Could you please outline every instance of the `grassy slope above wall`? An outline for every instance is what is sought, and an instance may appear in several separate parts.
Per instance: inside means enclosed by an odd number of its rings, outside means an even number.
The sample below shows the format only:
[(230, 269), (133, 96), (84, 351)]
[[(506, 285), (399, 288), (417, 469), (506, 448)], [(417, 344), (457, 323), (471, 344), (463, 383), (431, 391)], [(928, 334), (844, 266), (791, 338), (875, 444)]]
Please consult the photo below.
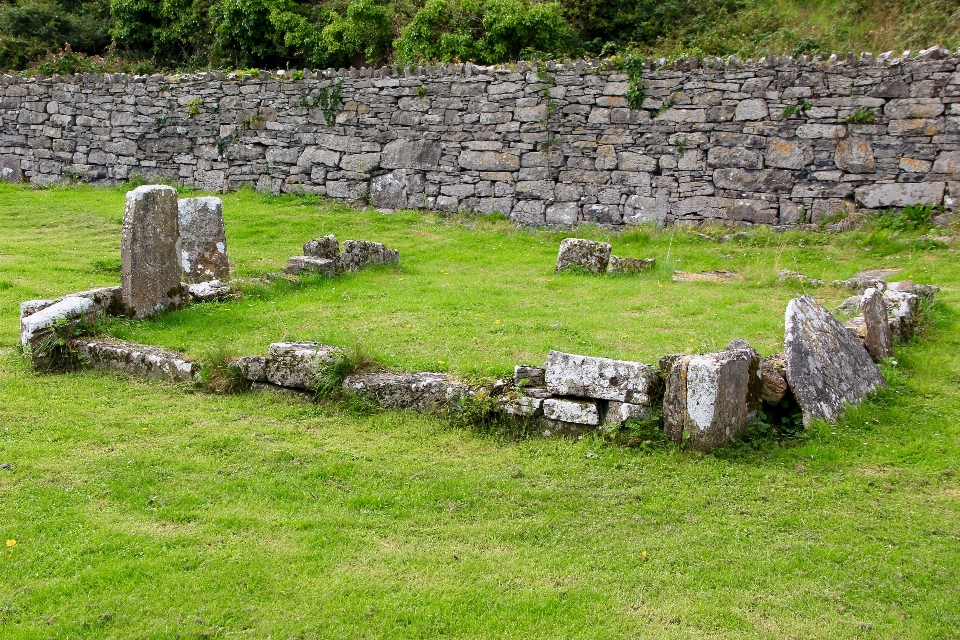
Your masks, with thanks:
[[(777, 264), (827, 278), (850, 276), (859, 267), (901, 263), (919, 281), (945, 285), (935, 323), (924, 340), (898, 348), (898, 365), (885, 369), (893, 387), (834, 426), (819, 426), (802, 442), (741, 447), (702, 457), (668, 448), (628, 449), (609, 446), (598, 439), (506, 442), (451, 428), (433, 418), (393, 412), (367, 416), (265, 396), (217, 396), (102, 374), (36, 375), (15, 353), (18, 302), (115, 282), (123, 192), (85, 188), (33, 191), (0, 185), (0, 411), (0, 479), (0, 540), (18, 541), (0, 548), (0, 637), (426, 637), (863, 637), (944, 638), (957, 635), (960, 521), (960, 331), (956, 248), (910, 252), (912, 241), (880, 235), (757, 235), (747, 244), (716, 244), (679, 230), (610, 238), (621, 254), (660, 258), (661, 272), (631, 280), (551, 275), (559, 235), (520, 231), (483, 220), (466, 225), (412, 214), (395, 217), (241, 193), (224, 197), (231, 256), (243, 276), (279, 269), (305, 239), (324, 233), (379, 240), (402, 249), (401, 272), (375, 269), (335, 281), (314, 281), (296, 290), (173, 314), (128, 332), (175, 347), (209, 341), (250, 353), (281, 337), (280, 314), (291, 337), (360, 344), (398, 366), (415, 370), (445, 359), (456, 372), (503, 373), (518, 359), (541, 359), (549, 347), (650, 359), (666, 351), (721, 346), (733, 335), (749, 336), (767, 353), (777, 347), (784, 302), (796, 292), (773, 284)], [(685, 270), (722, 267), (745, 272), (746, 285), (690, 285), (669, 282), (667, 254)], [(450, 354), (448, 332), (476, 347)], [(420, 322), (415, 344), (400, 329)], [(828, 288), (813, 293), (835, 301), (843, 295)], [(576, 333), (557, 332), (557, 321)]]

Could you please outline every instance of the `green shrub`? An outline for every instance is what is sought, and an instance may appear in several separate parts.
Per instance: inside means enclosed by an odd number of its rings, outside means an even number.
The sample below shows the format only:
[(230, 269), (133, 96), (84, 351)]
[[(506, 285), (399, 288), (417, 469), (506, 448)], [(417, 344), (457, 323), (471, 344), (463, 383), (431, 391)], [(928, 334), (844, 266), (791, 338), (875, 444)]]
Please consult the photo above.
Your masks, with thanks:
[(875, 218), (876, 227), (880, 229), (888, 229), (894, 231), (914, 231), (928, 226), (934, 211), (934, 207), (919, 205), (911, 205), (904, 208), (898, 213), (891, 209), (879, 214)]
[(873, 124), (875, 120), (875, 113), (873, 109), (868, 109), (862, 108), (856, 110), (847, 116), (843, 121), (849, 124)]

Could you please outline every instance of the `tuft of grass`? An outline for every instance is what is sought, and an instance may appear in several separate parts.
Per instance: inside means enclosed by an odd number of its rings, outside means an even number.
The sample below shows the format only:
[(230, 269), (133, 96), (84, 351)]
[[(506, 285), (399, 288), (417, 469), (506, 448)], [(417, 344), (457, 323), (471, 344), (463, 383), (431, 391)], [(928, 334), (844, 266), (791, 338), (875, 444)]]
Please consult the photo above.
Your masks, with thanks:
[(356, 345), (352, 350), (342, 349), (333, 356), (332, 362), (321, 364), (318, 369), (314, 391), (318, 399), (339, 399), (343, 394), (343, 382), (349, 375), (372, 372), (382, 368), (377, 362), (370, 358), (360, 345)]
[(237, 357), (222, 347), (214, 347), (207, 351), (201, 362), (200, 374), (202, 387), (216, 393), (228, 394), (246, 391), (250, 385), (237, 368), (230, 365)]

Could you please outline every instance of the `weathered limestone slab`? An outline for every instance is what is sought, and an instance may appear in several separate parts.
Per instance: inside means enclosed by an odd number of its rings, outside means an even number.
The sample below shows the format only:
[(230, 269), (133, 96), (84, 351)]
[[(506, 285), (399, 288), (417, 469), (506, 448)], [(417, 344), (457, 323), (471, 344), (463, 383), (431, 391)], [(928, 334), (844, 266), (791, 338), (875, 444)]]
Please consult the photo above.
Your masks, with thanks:
[(423, 373), (399, 373), (387, 372), (348, 376), (343, 383), (343, 388), (386, 409), (410, 409), (426, 413), (435, 412), (448, 406), (458, 404), (470, 391), (468, 386), (445, 374), (427, 372)]
[(68, 296), (21, 319), (20, 326), (21, 332), (20, 337), (22, 346), (26, 354), (34, 354), (39, 351), (44, 341), (53, 336), (56, 327), (70, 327), (75, 326), (84, 321), (92, 321), (96, 314), (95, 308), (92, 313), (93, 301), (87, 298), (75, 296)]
[(643, 259), (633, 258), (622, 258), (611, 254), (608, 265), (608, 272), (612, 274), (636, 274), (651, 270), (655, 267), (656, 261), (654, 258), (647, 258)]
[(810, 296), (802, 296), (791, 301), (786, 309), (785, 324), (784, 355), (786, 359), (788, 382), (803, 412), (804, 425), (808, 426), (819, 417), (834, 422), (846, 403), (857, 404), (873, 390), (886, 385), (882, 375), (864, 348), (833, 316)]
[(624, 402), (635, 404), (649, 404), (659, 389), (660, 378), (655, 367), (641, 363), (570, 354), (550, 350), (548, 354), (545, 379), (547, 390), (553, 394), (563, 396), (575, 396)]
[(13, 183), (17, 183), (23, 181), (23, 175), (21, 167), (21, 162), (19, 158), (4, 155), (0, 155), (0, 180)]
[(773, 363), (768, 363), (750, 343), (743, 339), (738, 338), (733, 340), (727, 345), (726, 350), (747, 350), (755, 357), (759, 367), (758, 376), (751, 375), (748, 397), (748, 413), (747, 418), (748, 422), (754, 420), (761, 401), (776, 405), (784, 396), (788, 388), (786, 381)]
[(20, 321), (29, 316), (69, 297), (76, 297), (88, 299), (93, 303), (89, 313), (101, 314), (110, 316), (122, 314), (121, 287), (105, 287), (75, 293), (60, 298), (49, 300), (33, 300), (22, 302), (20, 306)]
[(186, 293), (190, 300), (194, 302), (209, 302), (228, 299), (232, 294), (232, 287), (215, 279), (195, 284), (190, 284), (185, 286)]
[(509, 415), (517, 417), (536, 417), (543, 414), (543, 407), (544, 399), (536, 398), (525, 396), (521, 396), (516, 398), (505, 397), (498, 400), (498, 405), (501, 411)]
[(594, 274), (601, 274), (606, 272), (610, 258), (611, 244), (576, 238), (565, 238), (560, 245), (555, 271), (560, 272), (570, 268), (578, 268)]
[(333, 364), (343, 353), (342, 348), (314, 342), (282, 342), (270, 344), (268, 351), (268, 360), (266, 370), (266, 380), (270, 383), (285, 387), (312, 389), (316, 386), (319, 371), (322, 366)]
[(121, 372), (144, 378), (182, 382), (194, 380), (199, 374), (199, 366), (176, 352), (147, 345), (143, 345), (110, 338), (79, 338), (71, 341), (70, 346), (74, 350), (85, 367), (101, 370)]
[(782, 401), (789, 389), (786, 379), (786, 363), (782, 352), (777, 352), (761, 360), (761, 400), (771, 405), (775, 405)]
[(875, 288), (868, 288), (862, 296), (861, 305), (865, 328), (864, 346), (875, 362), (880, 363), (885, 359), (893, 356), (893, 338), (882, 294)]
[(179, 200), (178, 205), (181, 265), (185, 283), (196, 283), (208, 280), (229, 280), (230, 274), (222, 209), (222, 200), (217, 197), (200, 197)]
[(543, 401), (543, 412), (546, 419), (562, 422), (594, 426), (600, 425), (600, 414), (598, 406), (595, 401), (550, 398)]
[(946, 184), (942, 182), (925, 182), (923, 183), (893, 183), (869, 185), (857, 188), (855, 192), (857, 201), (864, 207), (872, 209), (891, 207), (902, 207), (910, 205), (937, 205), (942, 204)]
[(234, 368), (247, 380), (253, 382), (266, 382), (268, 379), (267, 374), (268, 358), (261, 356), (245, 356), (236, 359), (229, 365)]
[(121, 252), (121, 265), (122, 299), (126, 312), (135, 318), (144, 318), (180, 304), (181, 275), (177, 191), (170, 187), (159, 185), (140, 186), (127, 194), (122, 233)]
[(664, 431), (676, 443), (688, 438), (691, 447), (700, 451), (707, 451), (726, 444), (740, 433), (749, 422), (751, 377), (758, 377), (759, 359), (751, 350), (739, 349), (716, 353), (685, 356), (675, 363), (667, 380), (664, 402)]
[(369, 264), (383, 265), (390, 264), (397, 264), (399, 260), (399, 250), (389, 249), (380, 243), (356, 240), (348, 240), (343, 242), (343, 251), (340, 257), (339, 266), (342, 271), (355, 271)]
[(604, 418), (604, 425), (622, 425), (628, 422), (639, 422), (649, 419), (651, 415), (651, 407), (648, 405), (640, 405), (615, 401), (609, 401)]
[(295, 275), (306, 272), (317, 272), (327, 276), (335, 276), (339, 269), (339, 261), (335, 260), (305, 256), (295, 256), (288, 258), (288, 266), (284, 269), (284, 273)]
[(308, 257), (324, 259), (334, 261), (338, 260), (340, 256), (340, 247), (339, 242), (335, 235), (329, 233), (329, 235), (310, 240), (303, 245), (303, 255)]
[(899, 268), (882, 268), (878, 269), (864, 270), (846, 280), (837, 280), (832, 282), (832, 286), (837, 287), (850, 289), (861, 293), (870, 287), (883, 287), (888, 277), (899, 272)]
[(890, 322), (892, 332), (900, 342), (908, 340), (914, 335), (916, 321), (916, 315), (919, 309), (920, 297), (914, 293), (897, 289), (886, 288), (882, 295)]

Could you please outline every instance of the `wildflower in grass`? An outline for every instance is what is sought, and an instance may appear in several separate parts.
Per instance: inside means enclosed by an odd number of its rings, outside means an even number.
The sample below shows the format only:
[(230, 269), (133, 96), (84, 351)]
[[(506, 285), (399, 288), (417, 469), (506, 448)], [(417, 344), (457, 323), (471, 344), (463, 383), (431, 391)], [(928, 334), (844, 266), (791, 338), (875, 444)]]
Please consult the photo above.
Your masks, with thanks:
[(9, 539), (5, 542), (7, 547), (12, 547), (16, 545), (17, 543), (15, 539)]
[(694, 339), (689, 339), (689, 343), (693, 343), (694, 341)]
[(412, 324), (408, 324), (407, 323), (406, 328), (411, 328), (412, 326)]
[(643, 551), (641, 555), (645, 558), (649, 555), (648, 554), (646, 551)]
[(501, 320), (500, 319), (496, 319), (495, 321), (495, 325), (496, 323), (497, 325), (501, 324)]
[(445, 361), (443, 360), (438, 360), (438, 364), (443, 365), (445, 364)]

